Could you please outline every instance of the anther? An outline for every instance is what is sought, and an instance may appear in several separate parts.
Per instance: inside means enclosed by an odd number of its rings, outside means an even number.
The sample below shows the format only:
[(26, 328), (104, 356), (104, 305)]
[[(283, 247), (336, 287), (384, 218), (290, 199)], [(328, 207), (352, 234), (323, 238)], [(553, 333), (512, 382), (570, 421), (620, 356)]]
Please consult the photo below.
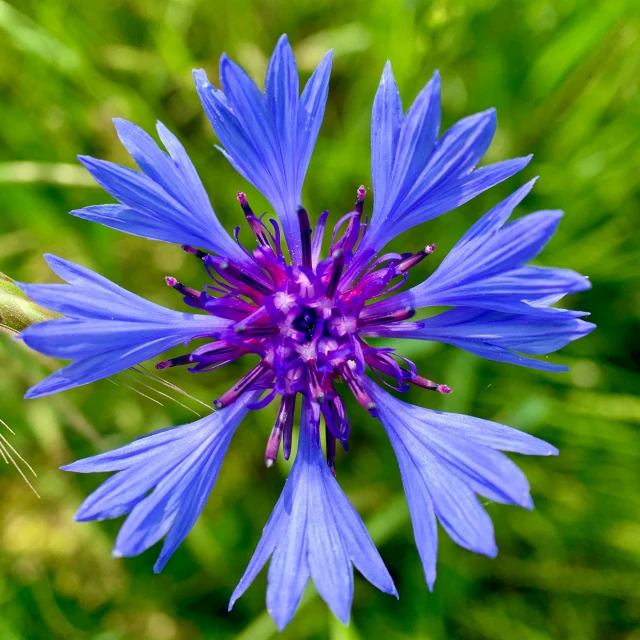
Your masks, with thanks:
[(192, 363), (192, 354), (185, 354), (168, 360), (157, 363), (155, 366), (156, 369), (161, 370), (176, 366), (184, 365)]
[(283, 442), (283, 453), (285, 460), (289, 459), (291, 453), (292, 443), (292, 437), (295, 408), (297, 394), (296, 393), (283, 396), (276, 422), (282, 424)]
[(312, 268), (311, 238), (312, 232), (308, 213), (303, 206), (298, 206), (297, 211), (301, 236), (302, 252), (302, 261), (304, 267)]
[(215, 401), (214, 405), (216, 409), (221, 409), (231, 404), (261, 378), (270, 367), (267, 363), (263, 360), (240, 380), (228, 391)]
[(251, 208), (244, 193), (240, 191), (237, 194), (237, 198), (242, 208), (246, 218), (260, 246), (265, 247), (270, 246), (268, 236), (260, 220), (256, 217)]
[[(282, 436), (284, 423), (278, 419), (274, 425), (268, 440), (266, 450), (265, 449), (264, 461), (267, 468), (271, 468), (276, 460), (279, 447)], [(281, 405), (281, 411), (282, 409), (282, 403)]]
[(273, 294), (273, 290), (267, 285), (261, 282), (237, 268), (227, 260), (222, 261), (214, 264), (221, 273), (234, 279), (252, 288), (256, 291), (265, 295)]
[(325, 427), (326, 441), (326, 459), (330, 470), (334, 477), (336, 476), (335, 469), (336, 445), (336, 438), (330, 431), (327, 427)]
[(245, 193), (238, 190), (237, 194), (237, 198), (246, 216), (253, 215), (254, 214), (247, 200)]
[(325, 400), (326, 395), (321, 385), (320, 377), (315, 360), (308, 360), (305, 362), (309, 381), (309, 387), (313, 400), (319, 404), (323, 404)]
[(349, 360), (340, 364), (337, 368), (340, 374), (358, 402), (364, 408), (369, 412), (372, 417), (378, 417), (377, 407), (362, 385), (360, 380), (353, 370), (354, 367)]
[(355, 205), (354, 210), (360, 214), (363, 212), (364, 200), (366, 193), (366, 188), (362, 184), (357, 191), (357, 199)]
[(440, 384), (427, 379), (420, 376), (416, 376), (409, 379), (409, 382), (413, 384), (422, 388), (430, 390), (435, 391), (442, 394), (451, 394), (452, 390), (449, 386)]
[(329, 282), (327, 286), (326, 293), (326, 297), (333, 297), (335, 294), (343, 271), (345, 259), (345, 254), (342, 249), (338, 249), (333, 254), (333, 261), (331, 274)]
[(234, 328), (234, 332), (238, 335), (244, 337), (262, 337), (276, 335), (280, 334), (280, 328), (276, 326), (267, 326), (245, 325), (236, 325)]
[(389, 313), (377, 316), (373, 316), (361, 318), (358, 321), (358, 325), (362, 327), (374, 324), (384, 323), (396, 321), (403, 321), (409, 319), (416, 315), (416, 310), (411, 307), (406, 307)]
[(430, 244), (420, 251), (409, 256), (396, 265), (396, 270), (400, 273), (404, 273), (406, 272), (418, 264), (429, 255), (434, 252), (436, 248), (436, 244)]
[(173, 277), (167, 276), (165, 279), (166, 284), (180, 293), (184, 296), (189, 298), (193, 300), (199, 301), (201, 293), (193, 288), (187, 287), (181, 284), (177, 279)]
[(200, 259), (204, 259), (208, 254), (205, 252), (195, 248), (193, 246), (187, 245), (186, 244), (181, 246), (182, 250), (199, 258)]

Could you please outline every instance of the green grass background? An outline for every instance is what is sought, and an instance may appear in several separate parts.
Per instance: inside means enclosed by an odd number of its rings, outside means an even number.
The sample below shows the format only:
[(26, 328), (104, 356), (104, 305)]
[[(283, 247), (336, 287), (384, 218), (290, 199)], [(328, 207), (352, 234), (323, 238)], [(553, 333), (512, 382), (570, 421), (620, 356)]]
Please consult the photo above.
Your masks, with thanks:
[[(443, 126), (490, 105), (498, 108), (498, 131), (485, 162), (536, 153), (525, 171), (465, 206), (404, 235), (393, 246), (407, 252), (436, 241), (439, 251), (422, 265), (426, 276), (471, 223), (500, 199), (535, 174), (542, 177), (519, 212), (562, 207), (567, 215), (539, 262), (580, 270), (591, 278), (594, 288), (568, 303), (591, 312), (599, 330), (550, 359), (571, 365), (570, 374), (548, 374), (480, 360), (446, 345), (409, 345), (405, 350), (428, 376), (455, 389), (450, 397), (414, 392), (411, 399), (430, 407), (498, 420), (552, 441), (562, 452), (557, 459), (517, 459), (531, 481), (536, 511), (489, 504), (500, 552), (495, 561), (475, 556), (442, 537), (435, 593), (425, 586), (393, 453), (380, 427), (351, 404), (354, 425), (350, 453), (338, 452), (338, 480), (368, 525), (400, 591), (399, 602), (357, 578), (351, 626), (344, 628), (310, 590), (282, 638), (347, 640), (368, 639), (640, 639), (640, 477), (639, 322), (640, 16), (634, 0), (470, 0), (398, 1), (100, 0), (0, 0), (0, 270), (21, 281), (54, 281), (41, 255), (48, 251), (89, 266), (140, 295), (178, 309), (181, 301), (162, 282), (169, 273), (196, 287), (204, 281), (196, 263), (175, 247), (128, 236), (66, 215), (70, 209), (109, 201), (74, 159), (78, 152), (129, 164), (110, 119), (122, 115), (150, 130), (159, 118), (181, 137), (199, 170), (219, 217), (230, 229), (242, 220), (234, 192), (246, 188), (257, 210), (268, 207), (213, 148), (215, 137), (201, 110), (191, 79), (191, 68), (203, 67), (217, 80), (217, 57), (225, 50), (261, 82), (270, 51), (281, 33), (288, 32), (305, 78), (328, 47), (336, 53), (326, 116), (305, 186), (305, 204), (314, 215), (328, 207), (336, 218), (351, 207), (358, 184), (370, 185), (369, 122), (372, 99), (385, 61), (390, 58), (406, 108), (437, 67), (443, 78)], [(251, 414), (234, 439), (216, 487), (199, 522), (160, 576), (151, 573), (158, 547), (135, 559), (115, 560), (109, 556), (119, 523), (75, 524), (73, 511), (102, 478), (69, 475), (57, 469), (61, 464), (114, 447), (157, 428), (191, 421), (192, 412), (122, 376), (49, 398), (23, 402), (24, 391), (58, 364), (34, 356), (4, 334), (0, 339), (0, 415), (17, 433), (8, 439), (38, 471), (36, 499), (12, 467), (0, 468), (0, 638), (8, 640), (63, 638), (111, 640), (264, 639), (278, 635), (264, 608), (264, 573), (230, 613), (225, 612), (230, 593), (244, 571), (289, 470), (282, 459), (269, 471), (261, 461), (274, 410)], [(242, 363), (217, 376), (168, 371), (165, 377), (206, 403), (218, 396), (244, 368)], [(163, 403), (153, 402), (125, 386), (132, 385)]]

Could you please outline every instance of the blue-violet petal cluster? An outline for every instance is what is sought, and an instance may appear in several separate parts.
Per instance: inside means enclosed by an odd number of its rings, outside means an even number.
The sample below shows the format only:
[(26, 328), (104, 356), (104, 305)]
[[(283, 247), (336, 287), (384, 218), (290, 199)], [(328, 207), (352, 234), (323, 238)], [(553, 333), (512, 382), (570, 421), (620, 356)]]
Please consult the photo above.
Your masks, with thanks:
[[(463, 415), (438, 412), (402, 402), (384, 388), (403, 393), (413, 386), (446, 394), (452, 389), (425, 376), (412, 361), (393, 349), (369, 344), (368, 337), (442, 341), (491, 360), (551, 371), (566, 368), (534, 357), (553, 352), (593, 330), (584, 313), (553, 307), (564, 295), (588, 289), (589, 280), (573, 271), (529, 265), (555, 233), (562, 212), (542, 211), (508, 221), (535, 182), (526, 183), (477, 221), (425, 281), (404, 289), (413, 268), (436, 251), (434, 243), (411, 247), (404, 253), (380, 253), (399, 234), (461, 205), (524, 168), (531, 156), (477, 168), (496, 131), (495, 111), (490, 110), (467, 117), (440, 133), (440, 81), (437, 71), (405, 114), (390, 64), (385, 67), (374, 101), (371, 125), (373, 209), (370, 219), (365, 212), (366, 187), (357, 188), (355, 203), (326, 235), (329, 211), (323, 211), (314, 225), (302, 201), (303, 182), (324, 114), (333, 54), (327, 53), (301, 91), (294, 56), (286, 36), (281, 37), (269, 63), (264, 92), (226, 54), (220, 59), (220, 90), (200, 70), (194, 72), (195, 86), (227, 160), (268, 199), (278, 219), (255, 215), (244, 192), (236, 193), (247, 227), (227, 235), (216, 215), (195, 169), (179, 140), (159, 122), (156, 130), (164, 149), (140, 127), (116, 118), (117, 133), (140, 171), (85, 156), (79, 158), (98, 183), (118, 202), (76, 210), (72, 214), (132, 234), (179, 245), (201, 264), (207, 284), (197, 290), (168, 275), (165, 283), (180, 294), (190, 311), (179, 313), (144, 300), (83, 267), (49, 255), (49, 265), (67, 284), (21, 285), (31, 298), (65, 317), (26, 328), (20, 338), (37, 351), (73, 362), (30, 389), (28, 397), (42, 396), (105, 378), (184, 344), (184, 354), (156, 363), (159, 371), (182, 365), (195, 373), (211, 372), (246, 355), (258, 356), (258, 363), (212, 403), (216, 411), (193, 423), (152, 433), (116, 450), (70, 464), (64, 469), (81, 473), (117, 472), (84, 501), (75, 518), (80, 522), (127, 516), (115, 543), (114, 556), (135, 556), (165, 538), (155, 569), (159, 572), (196, 522), (213, 488), (234, 433), (247, 413), (277, 402), (277, 418), (267, 438), (264, 463), (273, 465), (280, 450), (285, 459), (291, 457), (295, 423), (299, 423), (298, 445), (291, 473), (246, 572), (231, 597), (231, 607), (269, 560), (267, 606), (280, 630), (292, 619), (309, 578), (337, 617), (347, 624), (354, 590), (353, 567), (380, 590), (397, 596), (395, 586), (363, 523), (335, 480), (337, 444), (346, 450), (351, 438), (345, 393), (383, 425), (396, 454), (411, 513), (416, 542), (430, 590), (436, 578), (437, 522), (458, 545), (491, 557), (497, 553), (492, 523), (478, 497), (532, 509), (527, 478), (502, 451), (544, 456), (558, 453), (552, 445), (503, 425)], [(451, 309), (431, 315), (420, 310), (445, 306)]]

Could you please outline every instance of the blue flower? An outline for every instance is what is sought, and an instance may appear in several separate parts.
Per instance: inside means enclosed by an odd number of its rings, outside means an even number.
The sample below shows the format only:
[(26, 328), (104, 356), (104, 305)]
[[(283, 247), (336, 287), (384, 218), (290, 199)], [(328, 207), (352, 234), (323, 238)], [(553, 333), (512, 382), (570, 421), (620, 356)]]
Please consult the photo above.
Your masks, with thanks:
[[(272, 55), (263, 93), (236, 64), (223, 55), (220, 65), (221, 90), (213, 87), (202, 70), (194, 73), (197, 90), (229, 162), (268, 199), (281, 222), (256, 217), (244, 193), (237, 196), (254, 241), (251, 249), (225, 232), (182, 145), (161, 123), (157, 131), (167, 153), (138, 126), (116, 119), (116, 131), (141, 171), (86, 157), (80, 158), (92, 175), (119, 203), (88, 207), (72, 214), (136, 235), (181, 245), (201, 263), (210, 283), (198, 290), (167, 276), (166, 281), (195, 313), (178, 313), (144, 300), (84, 268), (49, 255), (49, 266), (69, 284), (22, 286), (40, 304), (60, 312), (65, 318), (31, 326), (21, 338), (41, 353), (74, 361), (30, 390), (27, 397), (43, 396), (107, 377), (195, 339), (204, 339), (179, 356), (155, 364), (159, 370), (185, 365), (194, 373), (210, 372), (248, 354), (259, 355), (259, 363), (212, 404), (217, 411), (194, 423), (153, 433), (121, 448), (63, 467), (74, 472), (117, 472), (81, 505), (76, 520), (100, 520), (129, 514), (115, 542), (115, 556), (135, 556), (165, 537), (155, 570), (159, 572), (195, 523), (214, 485), (231, 440), (245, 414), (277, 400), (280, 409), (266, 444), (265, 464), (272, 467), (281, 447), (285, 460), (291, 455), (296, 404), (301, 399), (300, 441), (291, 473), (246, 572), (232, 596), (232, 606), (270, 558), (267, 607), (281, 629), (292, 619), (309, 577), (337, 617), (347, 623), (353, 594), (353, 566), (382, 591), (397, 595), (392, 581), (361, 520), (334, 479), (337, 443), (348, 448), (351, 425), (336, 380), (387, 431), (399, 463), (429, 589), (436, 576), (437, 520), (459, 545), (492, 557), (497, 551), (491, 521), (476, 496), (532, 509), (527, 479), (501, 451), (543, 456), (558, 453), (552, 445), (502, 425), (466, 416), (432, 411), (399, 401), (370, 377), (401, 393), (414, 386), (447, 394), (452, 390), (421, 375), (415, 364), (392, 349), (368, 345), (367, 336), (443, 341), (488, 359), (551, 371), (566, 369), (531, 356), (551, 353), (594, 329), (578, 312), (553, 307), (563, 296), (589, 288), (589, 280), (570, 270), (529, 266), (556, 230), (561, 212), (545, 210), (506, 222), (534, 184), (528, 182), (475, 223), (427, 280), (399, 293), (415, 266), (434, 252), (435, 244), (404, 253), (378, 254), (398, 234), (457, 207), (524, 168), (530, 156), (476, 169), (491, 141), (496, 127), (494, 110), (466, 117), (440, 136), (440, 86), (437, 72), (405, 115), (389, 63), (375, 97), (372, 118), (372, 179), (375, 201), (370, 222), (364, 216), (365, 187), (359, 187), (354, 208), (336, 222), (326, 258), (321, 257), (328, 212), (321, 213), (314, 230), (302, 200), (302, 187), (327, 100), (331, 53), (327, 54), (300, 93), (295, 59), (284, 35)], [(453, 307), (442, 313), (414, 322), (416, 310), (432, 306)], [(324, 458), (320, 438), (321, 424), (325, 433)]]

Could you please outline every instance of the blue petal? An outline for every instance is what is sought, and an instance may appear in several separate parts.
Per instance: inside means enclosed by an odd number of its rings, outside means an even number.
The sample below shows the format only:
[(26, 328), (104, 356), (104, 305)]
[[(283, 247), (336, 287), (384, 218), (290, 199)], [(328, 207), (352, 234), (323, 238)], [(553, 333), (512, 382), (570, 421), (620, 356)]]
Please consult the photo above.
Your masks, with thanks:
[[(348, 523), (338, 522), (328, 497), (332, 494), (327, 493), (325, 482), (331, 474), (322, 457), (319, 446), (311, 440), (308, 428), (307, 435), (301, 437), (300, 447), (297, 455), (307, 458), (309, 474), (308, 501), (305, 507), (307, 511), (308, 527), (310, 534), (308, 553), (309, 566), (314, 583), (320, 595), (334, 613), (344, 624), (348, 624), (351, 605), (353, 597), (353, 572), (342, 531)], [(322, 490), (313, 490), (313, 485), (322, 487)]]
[(424, 282), (406, 291), (365, 308), (363, 316), (385, 314), (403, 307), (452, 306), (478, 307), (508, 313), (547, 317), (563, 315), (575, 317), (583, 314), (547, 307), (540, 299), (556, 296), (582, 291), (591, 287), (588, 279), (572, 270), (524, 266), (526, 262), (537, 256), (555, 232), (562, 213), (557, 211), (543, 211), (531, 214), (509, 224), (504, 225), (515, 207), (532, 188), (532, 180), (500, 203), (474, 224), (455, 246), (432, 275)]
[(399, 94), (388, 62), (375, 98), (372, 116), (372, 176), (374, 195), (374, 211), (368, 230), (359, 247), (359, 253), (374, 248), (379, 251), (398, 234), (455, 208), (522, 169), (529, 161), (531, 156), (503, 162), (473, 171), (487, 149), (495, 133), (496, 123), (495, 113), (493, 109), (465, 118), (454, 125), (438, 140), (440, 117), (440, 81), (437, 71), (404, 117)]
[(252, 393), (242, 397), (232, 405), (188, 425), (160, 431), (113, 451), (67, 465), (64, 470), (85, 473), (111, 471), (118, 471), (85, 500), (78, 511), (75, 519), (83, 521), (108, 519), (130, 513), (119, 533), (114, 550), (114, 556), (132, 556), (141, 553), (167, 534), (167, 539), (155, 567), (156, 573), (160, 570), (194, 525), (215, 483), (225, 454), (234, 432), (248, 411), (248, 405), (258, 397), (259, 393)]
[(263, 534), (246, 570), (232, 594), (228, 609), (232, 609), (235, 603), (249, 587), (270, 558), (279, 542), (281, 541), (289, 521), (289, 513), (284, 506), (286, 496), (290, 511), (291, 491), (290, 487), (295, 483), (292, 469), (285, 488), (272, 512), (268, 521), (263, 530)]
[(288, 623), (295, 612), (309, 577), (313, 580), (321, 596), (340, 620), (347, 624), (353, 595), (352, 562), (366, 578), (383, 591), (397, 595), (393, 582), (361, 520), (340, 489), (323, 458), (318, 435), (319, 412), (304, 398), (298, 452), (290, 475), (283, 492), (264, 530), (263, 535), (246, 571), (232, 595), (229, 607), (243, 594), (272, 555), (268, 576), (267, 608), (281, 631)]
[(555, 352), (570, 342), (586, 335), (594, 329), (595, 325), (564, 314), (553, 317), (542, 317), (495, 312), (474, 308), (459, 307), (415, 323), (394, 323), (367, 331), (362, 331), (362, 335), (428, 340), (448, 343), (485, 358), (548, 371), (567, 371), (566, 367), (518, 355), (514, 351), (535, 355), (543, 355)]
[(270, 60), (265, 79), (265, 99), (270, 116), (270, 120), (273, 124), (275, 137), (277, 141), (281, 160), (282, 174), (285, 184), (294, 186), (296, 182), (296, 137), (299, 90), (298, 72), (294, 56), (286, 35), (282, 35), (278, 41)]
[[(199, 515), (204, 503), (197, 509), (189, 498), (195, 493), (197, 485), (202, 481), (206, 467), (213, 462), (214, 470), (214, 483), (232, 434), (225, 434), (216, 438), (210, 438), (203, 441), (196, 447), (190, 448), (187, 454), (174, 469), (167, 468), (164, 474), (157, 479), (152, 493), (134, 506), (119, 532), (113, 551), (119, 556), (130, 557), (141, 553), (164, 537), (173, 526), (180, 512), (190, 515), (191, 527)], [(205, 495), (205, 502), (210, 492), (210, 488)]]
[(341, 489), (333, 476), (329, 473), (323, 473), (323, 480), (328, 501), (332, 508), (335, 520), (341, 523), (342, 539), (351, 560), (360, 573), (372, 584), (381, 591), (398, 597), (394, 583), (375, 546), (363, 522)]
[(527, 480), (519, 469), (497, 450), (518, 451), (523, 453), (549, 455), (558, 451), (542, 441), (499, 424), (460, 415), (436, 412), (407, 404), (394, 398), (368, 379), (364, 385), (377, 406), (380, 419), (389, 436), (398, 459), (414, 525), (414, 531), (429, 586), (433, 585), (437, 548), (437, 534), (434, 519), (434, 513), (451, 538), (461, 546), (492, 557), (497, 551), (494, 540), (491, 521), (474, 494), (478, 493), (493, 500), (532, 508)]
[(157, 124), (158, 134), (170, 154), (163, 152), (154, 140), (139, 127), (123, 119), (113, 119), (120, 139), (140, 168), (140, 172), (105, 161), (83, 156), (78, 157), (97, 182), (122, 204), (93, 206), (71, 212), (75, 215), (131, 234), (172, 243), (195, 245), (239, 262), (251, 269), (251, 263), (244, 252), (228, 234), (215, 215), (199, 177), (184, 148), (173, 134), (162, 123)]
[(387, 62), (374, 100), (371, 121), (371, 155), (372, 181), (375, 197), (374, 221), (384, 214), (377, 214), (378, 209), (383, 211), (392, 189), (392, 177), (403, 118), (403, 110), (399, 92), (396, 85), (390, 62)]
[(300, 98), (297, 121), (297, 181), (302, 185), (312, 154), (322, 122), (328, 94), (329, 82), (332, 64), (333, 52), (329, 51), (323, 58), (307, 82)]
[(191, 315), (170, 310), (145, 300), (121, 288), (90, 270), (48, 254), (46, 259), (53, 270), (70, 284), (36, 285), (20, 285), (27, 295), (43, 306), (61, 313), (67, 317), (30, 326), (19, 335), (28, 346), (47, 355), (76, 361), (56, 372), (28, 391), (27, 398), (38, 397), (88, 383), (114, 374), (151, 358), (179, 344), (200, 336), (215, 335), (227, 326), (229, 322), (207, 315)]
[(423, 567), (426, 582), (430, 590), (433, 590), (436, 577), (436, 573), (438, 542), (438, 534), (436, 514), (432, 499), (425, 479), (406, 445), (393, 429), (386, 429), (397, 458), (399, 466), (404, 489), (412, 518), (414, 536)]
[[(393, 169), (391, 189), (393, 202), (398, 196), (403, 197), (412, 189), (430, 158), (437, 144), (439, 132), (441, 115), (440, 98), (440, 77), (437, 71), (420, 93), (408, 111), (403, 126), (401, 126), (398, 146), (403, 152), (395, 155), (395, 165)], [(378, 197), (376, 191), (376, 203), (378, 206)], [(379, 207), (384, 203), (380, 202)]]
[(298, 479), (297, 493), (300, 492), (300, 498), (293, 501), (286, 528), (274, 551), (268, 573), (268, 583), (266, 599), (267, 609), (281, 632), (292, 619), (298, 606), (311, 572), (308, 560), (309, 534), (307, 530), (307, 516), (306, 501), (309, 490), (308, 473), (301, 473)]
[(438, 464), (458, 477), (477, 493), (496, 502), (516, 505), (526, 508), (533, 507), (529, 493), (529, 485), (524, 475), (516, 465), (504, 455), (488, 447), (481, 447), (460, 437), (445, 433), (433, 428), (428, 434), (421, 432), (417, 435), (418, 439), (438, 457)]
[(303, 182), (324, 114), (332, 56), (331, 51), (322, 60), (300, 96), (297, 69), (292, 51), (286, 36), (281, 36), (275, 49), (267, 72), (264, 95), (242, 69), (225, 56), (221, 60), (221, 82), (224, 93), (210, 84), (203, 70), (194, 71), (194, 80), (205, 111), (224, 148), (222, 152), (237, 171), (263, 193), (278, 214), (293, 261), (299, 263), (301, 259), (301, 243), (296, 209), (301, 203)]
[(437, 193), (429, 191), (414, 202), (411, 209), (407, 209), (405, 214), (395, 227), (397, 234), (412, 227), (439, 216), (464, 204), (478, 195), (515, 174), (525, 167), (529, 162), (532, 156), (509, 160), (483, 167), (467, 175), (451, 180), (445, 185), (438, 189)]

